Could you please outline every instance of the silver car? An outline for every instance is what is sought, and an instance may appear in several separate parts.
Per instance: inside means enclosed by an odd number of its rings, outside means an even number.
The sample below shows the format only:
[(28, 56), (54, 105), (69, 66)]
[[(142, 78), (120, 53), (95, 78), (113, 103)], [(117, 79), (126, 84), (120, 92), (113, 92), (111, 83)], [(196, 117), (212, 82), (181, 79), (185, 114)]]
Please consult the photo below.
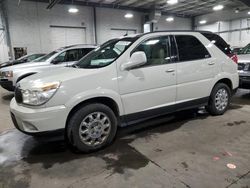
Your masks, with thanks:
[(238, 70), (240, 78), (240, 83), (239, 88), (248, 89), (250, 89), (250, 45), (249, 43), (246, 47), (242, 48), (238, 54)]
[(60, 67), (71, 66), (74, 64), (84, 56), (94, 49), (96, 48), (96, 46), (90, 45), (76, 45), (74, 46), (70, 46), (61, 48), (50, 53), (43, 57), (38, 60), (31, 63), (27, 63), (19, 65), (15, 65), (8, 67), (0, 69), (0, 85), (5, 89), (9, 91), (14, 91), (15, 89), (16, 84), (21, 80), (31, 75), (45, 71), (48, 71), (55, 68)]

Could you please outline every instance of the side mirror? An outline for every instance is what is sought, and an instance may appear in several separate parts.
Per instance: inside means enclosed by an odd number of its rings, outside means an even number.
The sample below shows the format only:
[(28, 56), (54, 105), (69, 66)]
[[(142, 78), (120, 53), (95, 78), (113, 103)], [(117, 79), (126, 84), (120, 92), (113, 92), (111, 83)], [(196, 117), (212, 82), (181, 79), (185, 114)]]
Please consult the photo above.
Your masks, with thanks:
[(55, 59), (52, 60), (51, 63), (52, 64), (56, 65), (57, 64), (61, 62), (55, 58)]
[(129, 70), (139, 66), (143, 65), (147, 63), (147, 58), (145, 52), (141, 51), (140, 51), (133, 53), (129, 61), (130, 62), (125, 63), (121, 66), (121, 70), (123, 71), (125, 70)]
[(24, 61), (22, 62), (27, 62), (29, 60), (26, 58), (22, 60)]

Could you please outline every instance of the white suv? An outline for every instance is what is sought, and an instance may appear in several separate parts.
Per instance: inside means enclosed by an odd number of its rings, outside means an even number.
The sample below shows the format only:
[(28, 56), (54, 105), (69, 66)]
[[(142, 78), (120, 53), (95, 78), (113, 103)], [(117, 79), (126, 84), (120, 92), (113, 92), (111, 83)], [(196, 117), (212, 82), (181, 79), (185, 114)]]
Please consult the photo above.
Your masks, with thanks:
[[(213, 115), (222, 115), (228, 108), (232, 94), (238, 88), (239, 78), (237, 71), (237, 65), (223, 50), (229, 47), (221, 38), (214, 34), (203, 32), (176, 32), (159, 32), (130, 36), (109, 41), (87, 55), (73, 67), (61, 68), (31, 76), (21, 81), (15, 92), (15, 97), (11, 102), (10, 108), (14, 124), (21, 131), (27, 134), (35, 135), (60, 130), (64, 130), (67, 140), (80, 151), (87, 152), (95, 151), (111, 143), (116, 134), (117, 127), (131, 124), (154, 117), (186, 109), (205, 106), (209, 113)], [(221, 41), (211, 40), (217, 38)]]
[(41, 58), (38, 59), (32, 62), (20, 64), (15, 65), (3, 68), (0, 69), (0, 85), (5, 89), (9, 91), (14, 91), (17, 83), (23, 79), (31, 75), (50, 70), (56, 68), (60, 67), (71, 66), (91, 51), (96, 48), (96, 46), (90, 45), (72, 45), (74, 46), (69, 46), (61, 48), (50, 53)]

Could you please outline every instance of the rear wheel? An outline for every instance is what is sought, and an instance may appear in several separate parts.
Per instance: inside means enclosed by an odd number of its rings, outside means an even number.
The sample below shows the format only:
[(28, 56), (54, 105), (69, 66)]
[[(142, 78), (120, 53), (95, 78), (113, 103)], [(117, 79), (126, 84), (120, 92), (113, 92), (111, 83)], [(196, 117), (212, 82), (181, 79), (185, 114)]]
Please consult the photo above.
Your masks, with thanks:
[(84, 106), (77, 111), (74, 114), (69, 121), (67, 128), (67, 137), (70, 144), (78, 150), (82, 152), (92, 152), (100, 149), (110, 144), (114, 139), (116, 134), (117, 128), (117, 119), (114, 113), (108, 106), (101, 104), (90, 104)]
[(226, 84), (222, 83), (218, 83), (214, 88), (210, 96), (209, 103), (206, 109), (211, 115), (223, 115), (227, 110), (230, 104), (231, 100), (231, 91), (229, 87)]

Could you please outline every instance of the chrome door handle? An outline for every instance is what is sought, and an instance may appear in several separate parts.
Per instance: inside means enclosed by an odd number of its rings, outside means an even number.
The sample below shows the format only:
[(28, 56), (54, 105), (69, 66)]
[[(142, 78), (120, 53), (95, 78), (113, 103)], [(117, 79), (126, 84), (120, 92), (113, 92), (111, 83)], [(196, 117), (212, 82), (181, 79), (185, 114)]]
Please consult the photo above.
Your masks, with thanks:
[(165, 73), (171, 73), (176, 71), (173, 69), (169, 69), (165, 71), (167, 72)]
[(208, 65), (214, 65), (216, 63), (212, 62), (209, 62)]

